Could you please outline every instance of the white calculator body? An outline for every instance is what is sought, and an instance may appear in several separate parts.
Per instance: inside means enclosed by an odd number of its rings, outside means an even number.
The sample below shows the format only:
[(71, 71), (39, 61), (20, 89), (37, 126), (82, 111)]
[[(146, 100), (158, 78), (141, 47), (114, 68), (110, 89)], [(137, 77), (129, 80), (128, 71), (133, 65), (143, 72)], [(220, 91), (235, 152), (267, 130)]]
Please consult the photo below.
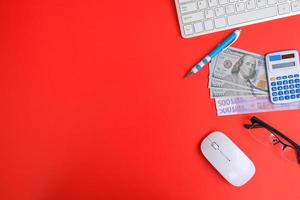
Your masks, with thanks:
[(290, 103), (297, 101), (300, 101), (300, 71), (299, 58), (298, 51), (294, 50), (286, 50), (288, 51), (283, 51), (267, 54), (266, 57), (267, 74), (269, 90), (270, 98), (271, 102), (275, 104)]

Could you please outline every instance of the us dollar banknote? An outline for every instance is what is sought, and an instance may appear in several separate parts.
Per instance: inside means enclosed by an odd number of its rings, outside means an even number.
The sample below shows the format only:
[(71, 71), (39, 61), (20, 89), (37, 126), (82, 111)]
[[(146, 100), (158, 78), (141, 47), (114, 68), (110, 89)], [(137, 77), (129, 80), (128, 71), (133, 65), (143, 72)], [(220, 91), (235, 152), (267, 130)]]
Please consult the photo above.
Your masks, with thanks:
[(217, 88), (211, 87), (210, 90), (210, 96), (211, 98), (226, 97), (242, 97), (249, 96), (247, 97), (263, 96), (267, 96), (267, 94), (266, 93), (256, 92), (244, 90), (237, 90), (231, 89)]
[[(258, 90), (260, 91), (267, 92), (268, 90), (264, 57), (260, 55), (250, 52), (235, 48), (230, 47), (222, 52), (217, 56), (213, 59), (209, 67), (210, 75), (211, 78), (209, 82), (209, 87), (216, 83), (217, 79), (219, 84), (222, 81), (233, 84), (230, 86), (227, 83), (226, 86), (229, 87), (236, 85), (240, 86), (238, 90), (242, 88), (252, 91)], [(237, 89), (237, 87), (228, 88), (229, 89)]]

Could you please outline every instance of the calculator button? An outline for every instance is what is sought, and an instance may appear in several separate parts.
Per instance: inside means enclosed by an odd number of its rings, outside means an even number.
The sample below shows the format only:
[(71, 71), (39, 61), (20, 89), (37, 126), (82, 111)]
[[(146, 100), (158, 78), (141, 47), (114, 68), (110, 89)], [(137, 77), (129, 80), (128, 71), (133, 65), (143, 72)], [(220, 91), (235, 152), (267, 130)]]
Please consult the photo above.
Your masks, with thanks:
[(285, 90), (289, 88), (288, 86), (283, 86), (283, 87)]
[(279, 91), (278, 94), (279, 95), (283, 95), (283, 91)]
[(282, 79), (287, 79), (287, 76), (282, 76)]
[(276, 80), (281, 80), (281, 77), (277, 77)]
[(296, 93), (300, 93), (300, 89), (296, 89)]
[(271, 77), (270, 79), (271, 81), (275, 81), (277, 79), (275, 77)]
[(293, 75), (288, 75), (288, 78), (293, 78)]
[(277, 81), (277, 85), (282, 85), (282, 81)]
[(272, 92), (272, 96), (277, 96), (277, 92)]
[(297, 94), (296, 97), (299, 98), (300, 98), (300, 94)]
[(289, 81), (285, 80), (283, 82), (284, 85), (288, 84), (288, 82)]
[(291, 99), (295, 99), (296, 97), (296, 95), (291, 95), (290, 97)]
[(290, 94), (294, 94), (295, 92), (295, 90), (290, 90), (290, 92), (289, 90)]
[(285, 90), (287, 91), (284, 91), (285, 96), (286, 95), (289, 94), (289, 91)]
[(296, 88), (300, 88), (300, 84), (296, 84), (295, 86)]
[[(280, 101), (284, 100), (284, 98), (285, 97), (281, 96), (279, 98)], [(300, 96), (300, 95), (299, 94), (299, 96)]]
[(282, 86), (278, 86), (277, 88), (278, 90), (282, 90), (284, 88)]
[(276, 87), (272, 87), (272, 91), (276, 91), (278, 89)]
[(289, 100), (291, 98), (288, 96), (283, 97), (286, 99), (284, 100)]
[(276, 86), (276, 82), (271, 82), (271, 86)]
[(295, 83), (299, 83), (300, 81), (300, 79), (295, 79)]
[(299, 74), (294, 74), (295, 79), (296, 78), (299, 77)]
[(289, 85), (289, 88), (292, 89), (296, 86), (293, 85)]
[(289, 80), (289, 83), (292, 84), (294, 83), (294, 80)]
[(274, 97), (273, 100), (274, 101), (278, 101), (278, 97)]

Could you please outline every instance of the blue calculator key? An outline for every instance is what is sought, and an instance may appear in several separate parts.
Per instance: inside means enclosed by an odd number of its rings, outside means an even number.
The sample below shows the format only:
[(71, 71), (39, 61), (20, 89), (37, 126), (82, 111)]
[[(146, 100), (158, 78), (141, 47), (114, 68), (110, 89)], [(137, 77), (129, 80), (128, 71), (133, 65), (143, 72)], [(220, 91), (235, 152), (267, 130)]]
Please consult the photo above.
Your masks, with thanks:
[(293, 75), (288, 75), (288, 78), (293, 78)]
[(289, 88), (292, 89), (296, 86), (293, 85), (289, 85)]
[(271, 86), (276, 86), (276, 82), (271, 82)]
[(285, 90), (287, 91), (284, 91), (285, 96), (286, 95), (289, 94), (289, 91)]
[(300, 84), (296, 84), (295, 86), (296, 88), (300, 88)]
[(279, 91), (278, 94), (279, 95), (283, 95), (283, 91)]
[(290, 94), (295, 94), (295, 90), (290, 90), (290, 92), (289, 90)]
[(277, 85), (282, 85), (282, 81), (277, 81)]
[(287, 76), (282, 76), (282, 79), (287, 79)]
[(290, 97), (291, 99), (295, 99), (296, 97), (296, 95), (291, 95)]
[(288, 84), (288, 82), (289, 81), (285, 80), (283, 82), (284, 85)]
[(278, 90), (282, 90), (284, 88), (282, 86), (278, 86), (277, 88)]
[(272, 91), (276, 91), (278, 89), (276, 87), (272, 87)]
[(300, 81), (300, 79), (295, 79), (295, 83), (299, 83)]
[(300, 98), (300, 94), (297, 94), (296, 97), (299, 98)]
[(300, 93), (300, 89), (296, 89), (296, 93)]
[(289, 88), (288, 86), (283, 86), (283, 87), (285, 90)]
[(296, 78), (300, 76), (299, 74), (294, 74), (295, 79)]
[(286, 99), (284, 100), (289, 100), (291, 98), (288, 96), (283, 97)]
[(294, 80), (289, 80), (289, 83), (292, 84), (294, 83)]
[(281, 77), (277, 77), (276, 80), (281, 80)]
[(277, 92), (272, 92), (272, 96), (277, 96)]
[(274, 101), (278, 101), (278, 97), (274, 97), (273, 100)]
[(280, 101), (284, 100), (284, 98), (285, 97), (281, 96), (279, 98)]

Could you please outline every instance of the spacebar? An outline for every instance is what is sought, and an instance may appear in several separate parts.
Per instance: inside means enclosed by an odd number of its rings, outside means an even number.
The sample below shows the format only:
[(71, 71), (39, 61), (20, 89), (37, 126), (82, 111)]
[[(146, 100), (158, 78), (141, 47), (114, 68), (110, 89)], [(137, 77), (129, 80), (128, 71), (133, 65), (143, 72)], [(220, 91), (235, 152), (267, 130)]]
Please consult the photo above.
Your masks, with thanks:
[(239, 14), (235, 15), (228, 16), (228, 24), (230, 25), (234, 25), (249, 22), (258, 20), (272, 17), (277, 15), (277, 12), (276, 7), (269, 7), (267, 8), (261, 9), (252, 11)]

